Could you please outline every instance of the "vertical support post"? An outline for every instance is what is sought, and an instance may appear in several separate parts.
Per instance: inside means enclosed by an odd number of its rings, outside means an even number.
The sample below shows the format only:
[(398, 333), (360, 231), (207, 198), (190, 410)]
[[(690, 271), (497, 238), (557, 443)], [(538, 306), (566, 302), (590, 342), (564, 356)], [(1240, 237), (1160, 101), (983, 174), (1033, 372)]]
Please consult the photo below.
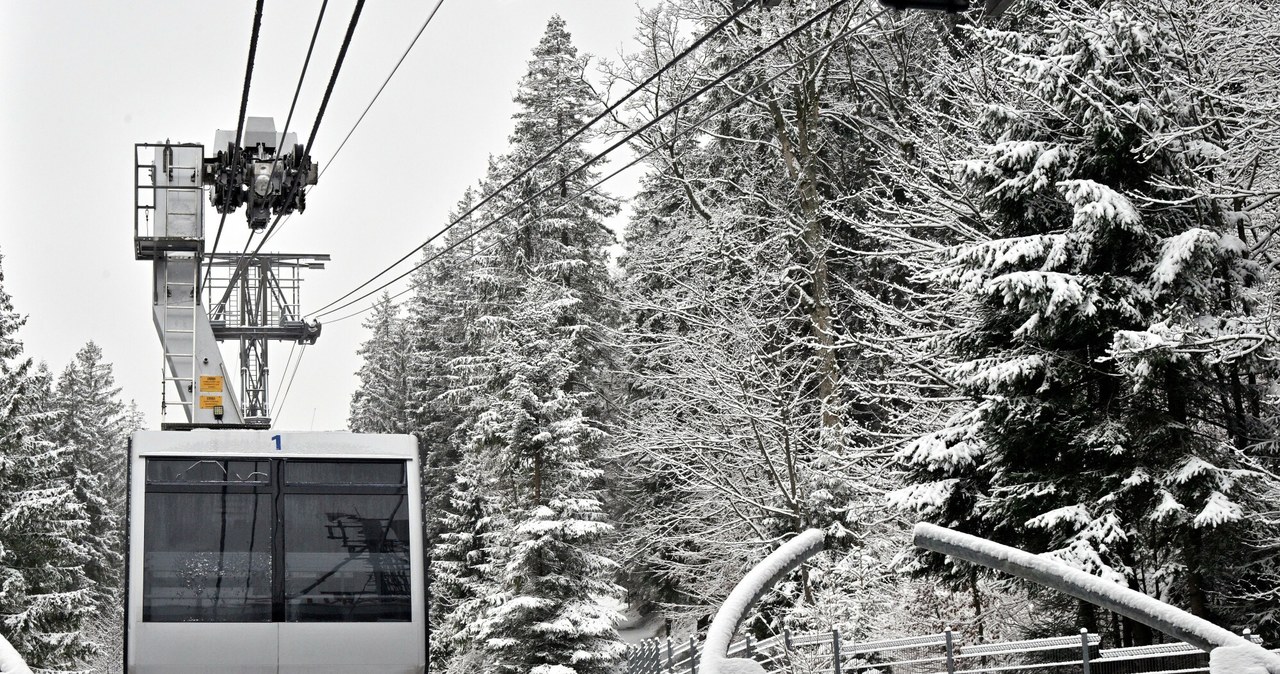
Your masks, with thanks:
[(945, 634), (946, 664), (948, 674), (955, 674), (954, 646), (952, 630), (947, 628), (944, 633)]
[(1080, 632), (1082, 653), (1082, 674), (1091, 674), (1090, 655), (1089, 633), (1086, 628), (1081, 628)]
[(690, 643), (690, 654), (689, 658), (690, 666), (690, 674), (697, 674), (697, 670), (698, 656), (695, 636), (691, 635), (689, 639)]
[(841, 642), (840, 629), (837, 627), (832, 629), (833, 664), (833, 668), (834, 674), (842, 674)]
[(748, 658), (754, 658), (754, 649), (753, 647), (754, 643), (752, 638), (749, 634), (746, 637), (746, 654)]
[(792, 653), (794, 647), (792, 639), (792, 634), (789, 628), (785, 628), (783, 634), (783, 642), (785, 663), (784, 666), (785, 671), (789, 672), (793, 672)]
[(666, 641), (667, 661), (667, 669), (674, 674), (674, 663), (673, 648), (670, 634), (669, 623), (668, 625), (668, 633)]

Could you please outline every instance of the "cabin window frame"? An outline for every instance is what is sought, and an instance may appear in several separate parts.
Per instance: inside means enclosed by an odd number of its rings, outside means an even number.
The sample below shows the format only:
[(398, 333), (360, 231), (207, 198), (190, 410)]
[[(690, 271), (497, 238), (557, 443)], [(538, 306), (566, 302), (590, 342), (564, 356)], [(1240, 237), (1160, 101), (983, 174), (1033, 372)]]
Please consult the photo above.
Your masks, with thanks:
[[(153, 541), (147, 534), (155, 523), (143, 516), (143, 583), (142, 594), (143, 622), (154, 623), (166, 622), (225, 623), (408, 622), (412, 620), (412, 567), (411, 552), (416, 532), (412, 531), (410, 511), (414, 506), (408, 490), (409, 460), (330, 457), (309, 457), (149, 456), (144, 458), (144, 496), (143, 513), (147, 512), (152, 494), (251, 494), (268, 497), (270, 593), (270, 619), (219, 619), (194, 613), (157, 620), (151, 613), (148, 558)], [(364, 554), (368, 556), (367, 565), (375, 569), (368, 580), (382, 589), (399, 587), (399, 592), (390, 595), (380, 591), (352, 598), (351, 609), (344, 618), (332, 611), (290, 611), (286, 592), (289, 557), (286, 516), (291, 505), (307, 497), (326, 496), (383, 499), (388, 496), (399, 496), (398, 503), (387, 518), (381, 539), (366, 545), (365, 553), (350, 553), (340, 567)], [(185, 480), (160, 470), (160, 462), (266, 462), (267, 480), (235, 481)], [(370, 471), (377, 479), (354, 480), (356, 470), (343, 481), (340, 471), (322, 479), (291, 479), (290, 466), (310, 469), (312, 473), (324, 473), (323, 464), (350, 466), (369, 465), (382, 469), (397, 464), (399, 469), (395, 482), (387, 479), (388, 471)], [(374, 610), (357, 613), (356, 609), (371, 596)], [(375, 610), (379, 601), (387, 610), (380, 614)], [(377, 571), (380, 565), (393, 571)], [(388, 582), (387, 574), (398, 577)], [(224, 466), (224, 473), (230, 473), (230, 466)], [(369, 531), (367, 519), (362, 528)]]

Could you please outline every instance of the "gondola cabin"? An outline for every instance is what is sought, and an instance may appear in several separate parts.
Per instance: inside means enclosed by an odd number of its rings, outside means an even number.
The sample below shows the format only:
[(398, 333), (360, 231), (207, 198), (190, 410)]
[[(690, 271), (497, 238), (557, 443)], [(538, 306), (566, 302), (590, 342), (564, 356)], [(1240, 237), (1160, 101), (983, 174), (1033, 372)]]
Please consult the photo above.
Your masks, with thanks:
[(412, 436), (242, 430), (142, 431), (131, 436), (126, 600), (126, 671), (134, 674), (214, 672), (291, 673), (404, 673), (425, 672), (426, 638), (424, 566), (417, 443)]

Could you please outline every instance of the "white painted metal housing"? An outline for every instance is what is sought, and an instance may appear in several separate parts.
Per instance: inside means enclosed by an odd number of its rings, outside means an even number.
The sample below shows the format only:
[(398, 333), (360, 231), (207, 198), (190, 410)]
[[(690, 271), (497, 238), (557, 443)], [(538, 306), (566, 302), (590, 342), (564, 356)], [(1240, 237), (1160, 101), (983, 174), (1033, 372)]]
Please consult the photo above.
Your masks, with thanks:
[[(126, 671), (135, 674), (217, 672), (288, 673), (416, 673), (425, 672), (426, 626), (423, 538), (417, 443), (411, 436), (233, 430), (135, 432), (130, 442), (129, 543), (127, 556)], [(390, 479), (361, 479), (362, 472), (393, 471), (403, 463), (402, 487), (393, 486)], [(292, 476), (317, 475), (298, 488)], [(233, 551), (235, 541), (249, 541), (246, 553)], [(352, 506), (342, 499), (362, 499), (373, 506)], [(200, 541), (218, 541), (215, 551), (200, 547)], [(338, 546), (316, 552), (315, 545)], [(256, 590), (270, 587), (270, 598)], [(408, 558), (407, 580), (402, 560)]]

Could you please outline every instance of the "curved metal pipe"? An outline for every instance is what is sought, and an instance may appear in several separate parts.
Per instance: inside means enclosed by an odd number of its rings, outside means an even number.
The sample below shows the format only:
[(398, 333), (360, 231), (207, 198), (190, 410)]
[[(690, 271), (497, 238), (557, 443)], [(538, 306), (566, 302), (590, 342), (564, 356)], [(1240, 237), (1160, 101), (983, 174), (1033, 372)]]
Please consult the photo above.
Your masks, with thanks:
[(751, 662), (727, 659), (727, 651), (733, 636), (742, 620), (750, 609), (776, 582), (822, 550), (824, 545), (824, 533), (817, 529), (809, 529), (784, 544), (753, 567), (734, 589), (717, 612), (708, 630), (708, 635), (699, 663), (699, 671), (705, 674), (728, 674), (727, 669), (739, 672), (752, 671), (764, 671), (758, 664), (751, 671)]
[(927, 523), (920, 523), (915, 526), (913, 539), (916, 546), (1004, 572), (1026, 579), (1125, 616), (1207, 651), (1225, 647), (1243, 653), (1266, 668), (1272, 674), (1280, 674), (1280, 655), (1272, 653), (1230, 631), (1149, 596), (1046, 558), (977, 537)]

